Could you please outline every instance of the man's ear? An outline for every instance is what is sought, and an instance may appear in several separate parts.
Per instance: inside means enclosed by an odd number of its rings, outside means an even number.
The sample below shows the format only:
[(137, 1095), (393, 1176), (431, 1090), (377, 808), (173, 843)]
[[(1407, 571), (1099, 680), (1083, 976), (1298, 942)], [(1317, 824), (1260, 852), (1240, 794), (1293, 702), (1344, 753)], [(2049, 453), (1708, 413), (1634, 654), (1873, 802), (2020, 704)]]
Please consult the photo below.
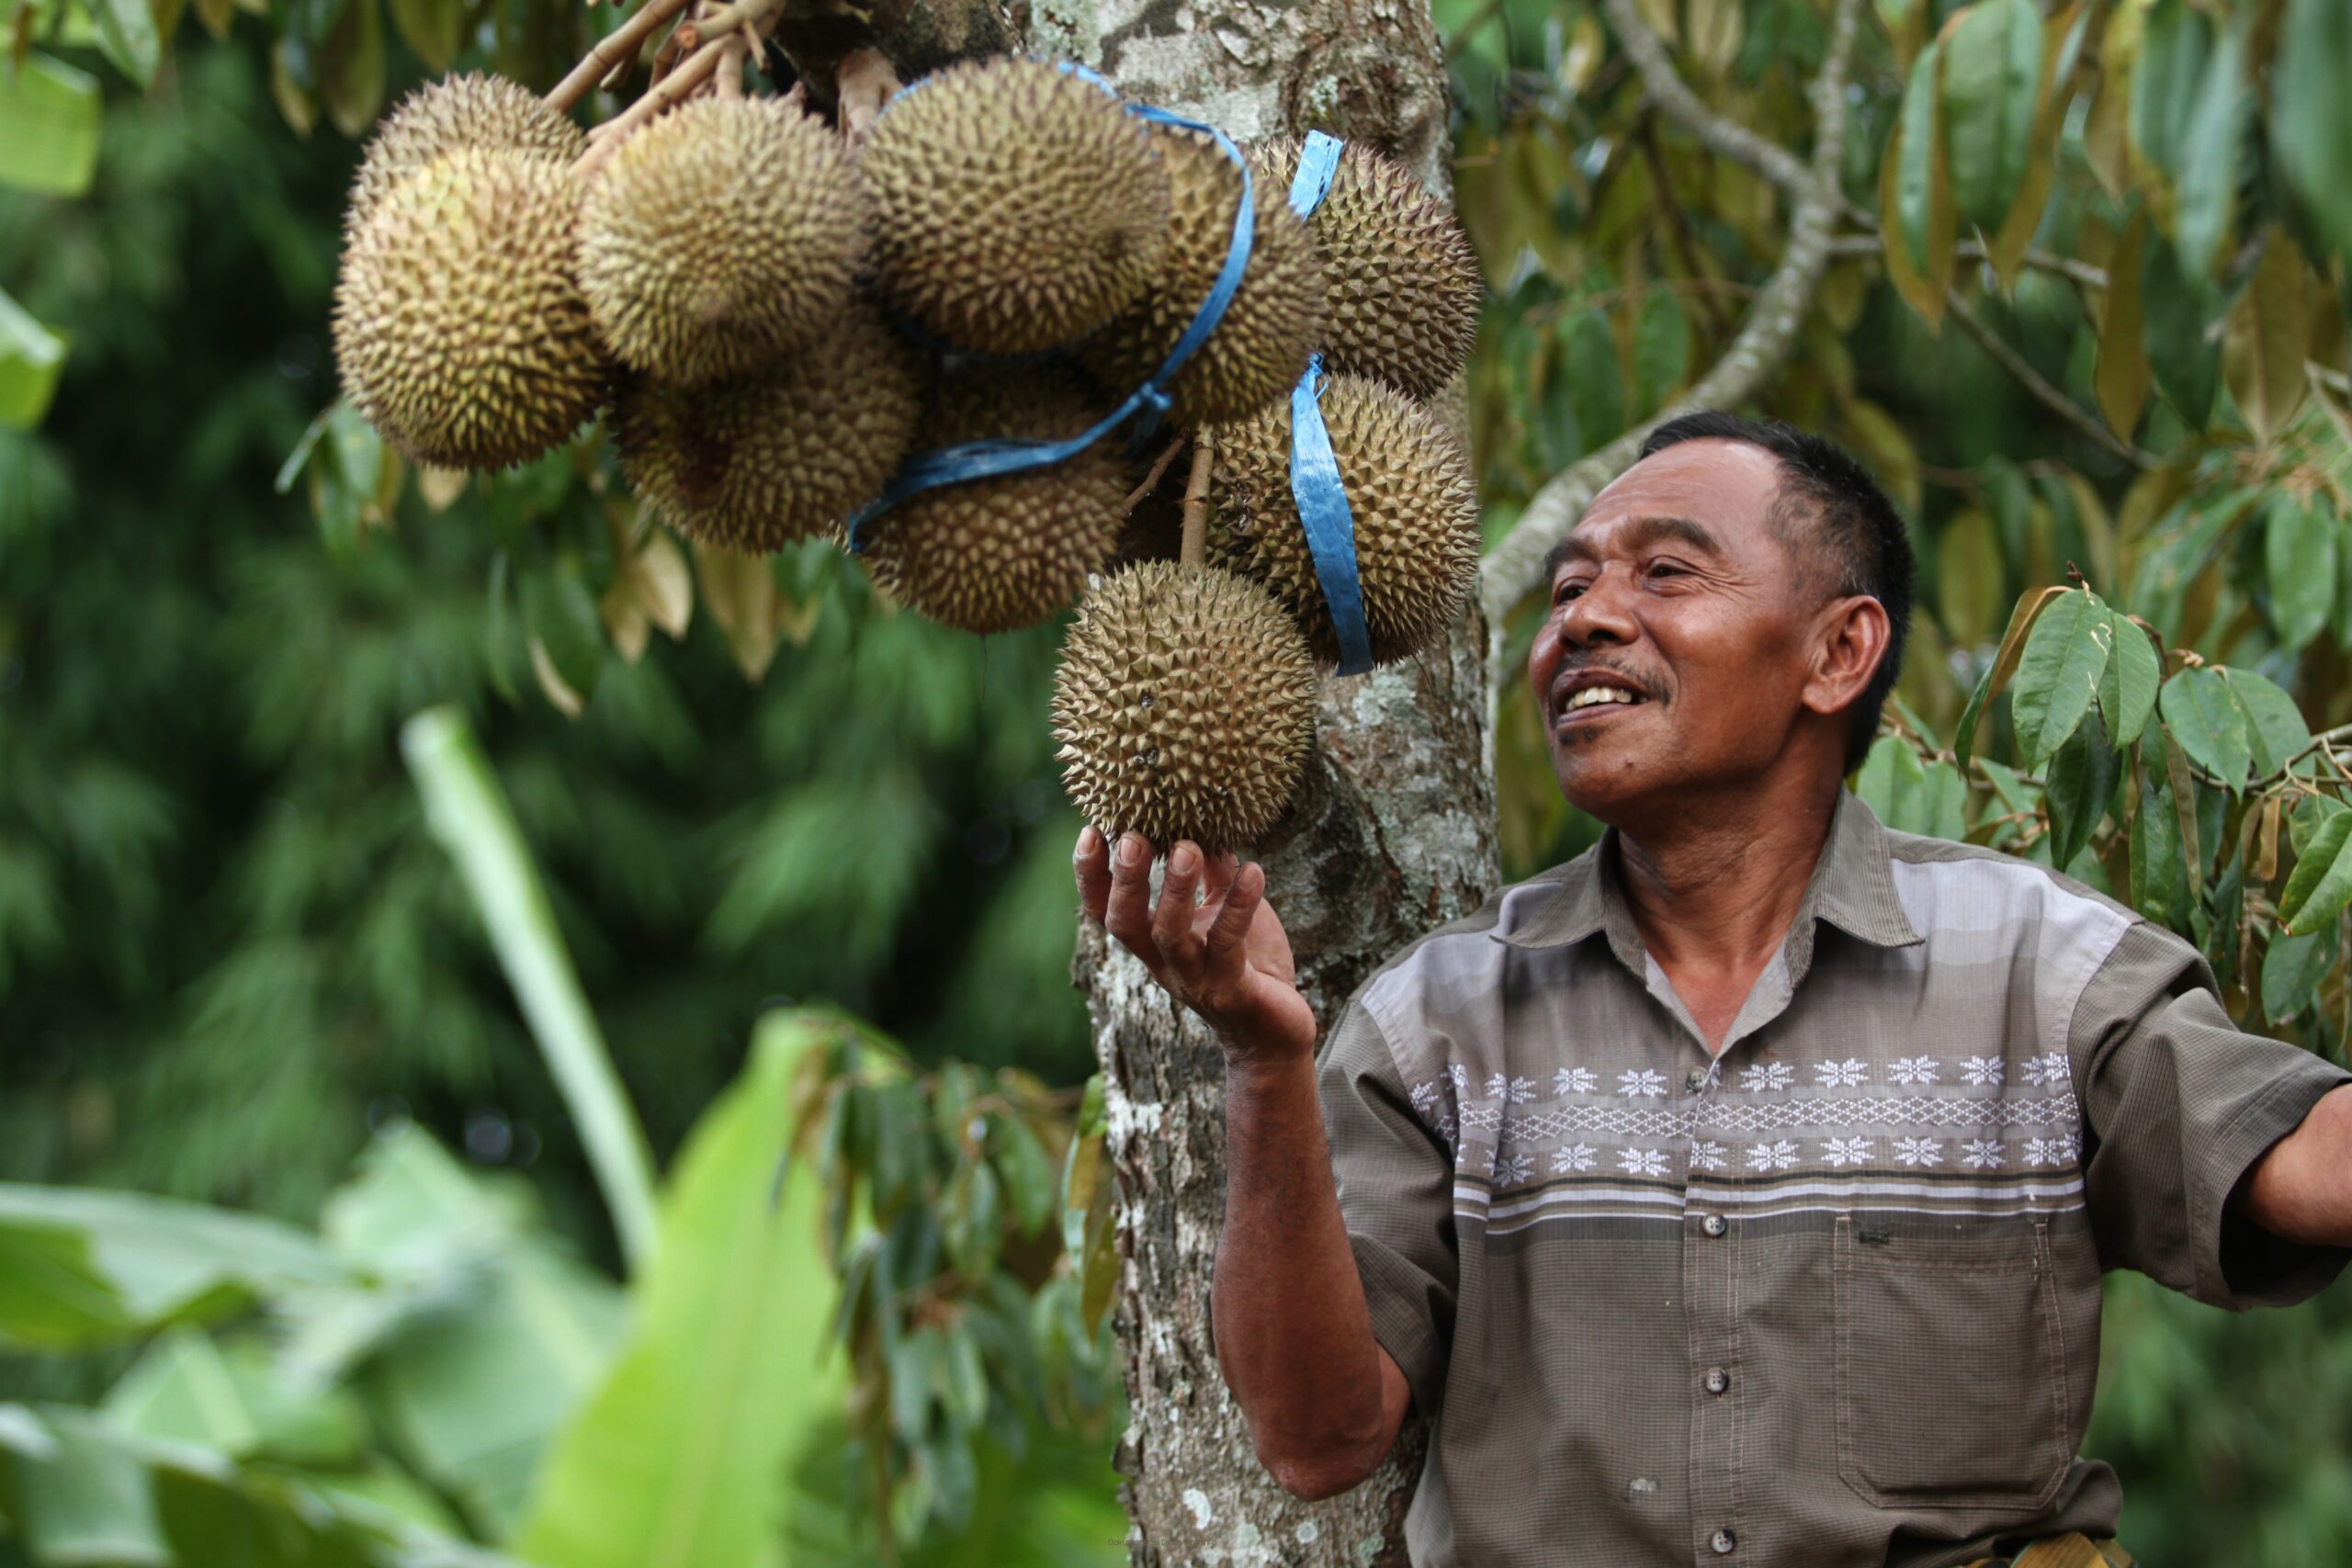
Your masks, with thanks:
[(1863, 693), (1888, 650), (1893, 628), (1881, 602), (1866, 594), (1838, 598), (1824, 607), (1816, 623), (1810, 675), (1802, 697), (1807, 709), (1826, 716), (1842, 711)]

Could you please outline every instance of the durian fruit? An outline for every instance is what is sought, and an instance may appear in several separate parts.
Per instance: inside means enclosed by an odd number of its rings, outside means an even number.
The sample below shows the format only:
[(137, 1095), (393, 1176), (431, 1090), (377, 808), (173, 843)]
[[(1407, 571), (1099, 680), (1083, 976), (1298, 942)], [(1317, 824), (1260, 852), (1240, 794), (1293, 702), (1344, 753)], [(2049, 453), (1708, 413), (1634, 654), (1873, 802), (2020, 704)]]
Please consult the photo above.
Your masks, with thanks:
[[(983, 636), (1035, 624), (1070, 605), (1113, 553), (1125, 518), (1125, 465), (1108, 437), (1059, 463), (998, 477), (953, 483), (909, 496), (868, 525), (862, 534), (863, 557), (876, 585), (893, 599), (944, 625)], [(938, 383), (923, 427), (927, 443), (943, 446), (991, 438), (1068, 439), (1091, 428), (1106, 412), (1069, 367), (980, 367), (956, 372)]]
[(1254, 842), (1281, 817), (1301, 775), (1315, 726), (1315, 674), (1306, 645), (1295, 623), (1263, 588), (1219, 569), (1153, 561), (1138, 564), (1102, 581), (1087, 594), (1065, 642), (1050, 707), (1067, 790), (1084, 816), (1110, 838), (1133, 829), (1161, 849), (1189, 838), (1211, 854)]
[(1136, 301), (1153, 276), (1163, 249), (1170, 208), (1169, 180), (1143, 125), (1106, 91), (1039, 61), (1001, 58), (950, 66), (923, 79), (881, 114), (865, 139), (857, 165), (877, 216), (874, 249), (879, 291), (887, 301), (956, 347), (995, 354), (1027, 354), (1074, 341)]
[[(1477, 260), (1464, 231), (1444, 205), (1428, 193), (1400, 164), (1366, 143), (1349, 141), (1342, 150), (1331, 186), (1309, 222), (1324, 268), (1328, 312), (1326, 367), (1335, 371), (1378, 378), (1414, 397), (1430, 397), (1455, 375), (1467, 359), (1477, 327), (1481, 285)], [(1303, 140), (1287, 136), (1251, 147), (1248, 154), (1260, 179), (1287, 191), (1295, 175)]]
[(766, 552), (828, 529), (877, 493), (910, 448), (922, 400), (926, 371), (921, 355), (897, 336), (867, 308), (852, 308), (825, 334), (764, 370), (685, 389), (636, 374), (624, 380), (611, 423), (625, 476), (660, 517), (694, 539), (741, 551)]
[[(1460, 446), (1434, 415), (1384, 382), (1340, 375), (1327, 380), (1319, 402), (1353, 522), (1355, 551), (1371, 650), (1376, 663), (1407, 657), (1442, 637), (1476, 580), (1480, 541), (1475, 485)], [(1296, 618), (1319, 660), (1336, 665), (1340, 649), (1294, 497), (1291, 470), (1293, 420), (1288, 400), (1250, 419), (1210, 432), (1215, 459), (1211, 489), (1216, 518), (1208, 532), (1208, 559), (1264, 583)]]
[(592, 180), (581, 218), (579, 278), (600, 333), (617, 359), (672, 382), (691, 383), (752, 371), (812, 338), (847, 305), (855, 284), (863, 241), (861, 202), (847, 156), (816, 119), (768, 99), (707, 97), (688, 103), (630, 135), (605, 168)]
[(422, 85), (407, 95), (381, 122), (370, 141), (356, 175), (346, 217), (346, 231), (354, 231), (385, 192), (446, 153), (464, 148), (505, 152), (569, 164), (586, 152), (587, 136), (576, 124), (519, 84), (493, 73), (465, 73)]
[[(1323, 272), (1305, 224), (1275, 181), (1257, 180), (1254, 188), (1254, 242), (1247, 271), (1216, 330), (1169, 385), (1175, 422), (1186, 425), (1241, 419), (1290, 390), (1323, 334), (1325, 320)], [(1155, 127), (1152, 134), (1171, 179), (1174, 203), (1167, 254), (1156, 280), (1140, 302), (1079, 346), (1079, 358), (1106, 389), (1122, 397), (1158, 370), (1213, 288), (1227, 254), (1241, 183), (1239, 171), (1207, 135), (1177, 128)]]
[(395, 449), (413, 460), (443, 468), (497, 468), (526, 461), (569, 439), (594, 412), (605, 389), (608, 370), (575, 280), (573, 242), (582, 183), (568, 164), (503, 152), (460, 148), (420, 168), (382, 194), (347, 244), (336, 288), (334, 343), (344, 389), (356, 409)]

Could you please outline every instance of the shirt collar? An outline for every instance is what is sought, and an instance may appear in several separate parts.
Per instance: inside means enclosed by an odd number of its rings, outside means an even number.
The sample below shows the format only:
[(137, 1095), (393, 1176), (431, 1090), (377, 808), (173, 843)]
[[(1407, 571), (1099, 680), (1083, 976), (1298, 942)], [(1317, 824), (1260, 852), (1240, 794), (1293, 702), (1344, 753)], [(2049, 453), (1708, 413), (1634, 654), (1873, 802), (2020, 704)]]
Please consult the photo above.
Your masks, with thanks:
[[(1792, 927), (1787, 949), (1792, 985), (1810, 964), (1815, 921), (1824, 920), (1860, 941), (1883, 948), (1911, 947), (1921, 941), (1905, 913), (1894, 886), (1888, 833), (1865, 802), (1841, 787), (1835, 804), (1828, 840), (1811, 874), (1805, 896)], [(1595, 848), (1557, 873), (1557, 892), (1509, 934), (1497, 933), (1506, 944), (1531, 949), (1569, 945), (1604, 933), (1616, 958), (1636, 976), (1645, 972), (1646, 956), (1623, 888), (1618, 830), (1610, 827)]]

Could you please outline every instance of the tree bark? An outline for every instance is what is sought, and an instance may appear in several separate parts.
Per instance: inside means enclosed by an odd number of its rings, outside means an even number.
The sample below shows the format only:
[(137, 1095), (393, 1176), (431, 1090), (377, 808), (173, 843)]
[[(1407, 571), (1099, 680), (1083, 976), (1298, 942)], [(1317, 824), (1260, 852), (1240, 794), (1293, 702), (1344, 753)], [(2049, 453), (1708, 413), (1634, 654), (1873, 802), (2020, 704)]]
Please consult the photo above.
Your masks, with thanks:
[[(1125, 1355), (1131, 1427), (1119, 1450), (1136, 1564), (1405, 1564), (1402, 1527), (1425, 1450), (1425, 1429), (1414, 1420), (1382, 1472), (1344, 1496), (1312, 1505), (1284, 1494), (1256, 1461), (1241, 1414), (1224, 1386), (1209, 1335), (1211, 1270), (1223, 1213), (1225, 1168), (1221, 1052), (1197, 1019), (1179, 1012), (1131, 957), (1094, 929), (1081, 932), (1073, 976), (1087, 995), (1106, 1085), (1107, 1151), (1116, 1171), (1121, 1273), (1117, 1323)], [(1445, 648), (1364, 676), (1326, 680), (1309, 775), (1290, 814), (1258, 850), (1298, 962), (1301, 987), (1327, 1029), (1360, 980), (1402, 944), (1478, 904), (1498, 881), (1492, 789), (1487, 762), (1484, 626), (1474, 604)], [(1233, 0), (1032, 0), (1031, 46), (1095, 64), (1130, 96), (1215, 123), (1239, 140), (1317, 128), (1382, 145), (1436, 190), (1449, 194), (1447, 77), (1426, 0), (1316, 0), (1283, 7)]]

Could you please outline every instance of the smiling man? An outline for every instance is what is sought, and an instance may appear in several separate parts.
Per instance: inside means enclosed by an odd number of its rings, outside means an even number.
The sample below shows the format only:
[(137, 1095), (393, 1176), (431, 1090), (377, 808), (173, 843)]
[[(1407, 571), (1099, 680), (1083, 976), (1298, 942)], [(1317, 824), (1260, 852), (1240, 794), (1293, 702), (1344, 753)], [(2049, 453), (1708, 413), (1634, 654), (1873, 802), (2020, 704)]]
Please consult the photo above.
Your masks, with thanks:
[(1409, 1406), (1435, 1422), (1429, 1461), (1406, 1527), (1419, 1568), (1743, 1563), (1772, 1568), (1929, 1568), (2009, 1561), (2057, 1568), (2129, 1561), (2112, 1542), (2121, 1496), (2109, 1467), (2076, 1459), (2095, 1384), (2102, 1269), (2127, 1267), (2224, 1307), (2298, 1301), (2335, 1276), (2352, 1240), (2352, 1100), (2346, 1074), (2302, 1051), (2234, 1030), (2195, 950), (2113, 901), (2023, 860), (1886, 830), (1841, 784), (1868, 747), (1897, 667), (1912, 596), (1904, 526), (1864, 471), (1833, 446), (1780, 426), (1703, 413), (1664, 425), (1553, 556), (1551, 612), (1528, 657), (1563, 794), (1609, 826), (1600, 844), (1392, 955), (1347, 1005), (1321, 1049), (1261, 872), (1173, 845), (1155, 906), (1148, 843), (1080, 839), (1081, 901), (1227, 1043), (1228, 1198), (1213, 1296), (1218, 1356), (1265, 1463), (1293, 1492), (1319, 1496), (1356, 1484), (1385, 1457)]

